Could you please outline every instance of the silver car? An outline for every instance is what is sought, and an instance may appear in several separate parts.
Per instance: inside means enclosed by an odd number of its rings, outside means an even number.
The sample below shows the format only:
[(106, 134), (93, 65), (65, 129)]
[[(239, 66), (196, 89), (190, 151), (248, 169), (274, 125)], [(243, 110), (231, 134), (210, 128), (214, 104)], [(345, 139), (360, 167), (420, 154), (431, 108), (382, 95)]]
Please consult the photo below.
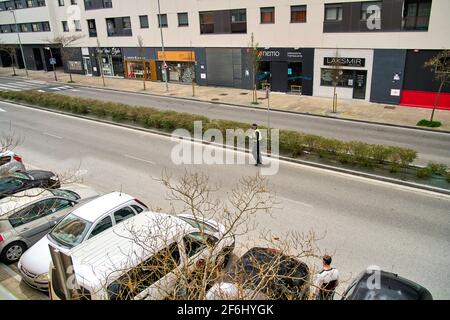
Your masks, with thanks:
[(12, 173), (19, 171), (24, 171), (26, 170), (21, 157), (12, 151), (0, 151), (0, 177)]
[(91, 189), (85, 188), (79, 188), (77, 192), (61, 189), (54, 189), (48, 190), (39, 188), (35, 188), (21, 192), (0, 200), (0, 260), (6, 264), (10, 264), (18, 261), (25, 250), (30, 247), (48, 233), (82, 198), (90, 197), (99, 195)]

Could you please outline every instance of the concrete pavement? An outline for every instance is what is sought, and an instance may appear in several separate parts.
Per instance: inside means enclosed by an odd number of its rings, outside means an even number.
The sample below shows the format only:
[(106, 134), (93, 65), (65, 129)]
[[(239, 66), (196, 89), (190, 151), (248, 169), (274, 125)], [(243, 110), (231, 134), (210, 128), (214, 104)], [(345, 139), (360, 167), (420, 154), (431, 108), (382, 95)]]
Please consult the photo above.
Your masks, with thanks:
[[(318, 243), (323, 251), (334, 253), (335, 263), (345, 279), (350, 279), (370, 265), (378, 265), (388, 271), (394, 271), (427, 287), (437, 299), (450, 298), (450, 271), (441, 267), (450, 264), (450, 197), (394, 185), (288, 163), (281, 163), (279, 174), (268, 178), (270, 186), (277, 195), (280, 202), (270, 215), (257, 215), (258, 231), (267, 229), (280, 236), (290, 231), (307, 232), (311, 230), (325, 238)], [(221, 184), (220, 196), (224, 198), (241, 176), (257, 174), (258, 169), (247, 165), (206, 165), (176, 166), (170, 160), (171, 151), (175, 143), (168, 138), (137, 131), (22, 107), (6, 103), (0, 103), (0, 108), (6, 111), (0, 115), (0, 132), (9, 130), (10, 120), (14, 130), (24, 138), (24, 143), (16, 149), (26, 160), (36, 166), (59, 172), (72, 172), (85, 169), (84, 182), (103, 192), (121, 189), (140, 198), (152, 206), (168, 210), (170, 204), (165, 200), (165, 190), (154, 178), (160, 177), (162, 170), (167, 169), (175, 177), (181, 176), (186, 169), (207, 174), (213, 182)], [(239, 242), (249, 244), (262, 242), (257, 231), (239, 238)], [(348, 282), (344, 282), (341, 290)]]

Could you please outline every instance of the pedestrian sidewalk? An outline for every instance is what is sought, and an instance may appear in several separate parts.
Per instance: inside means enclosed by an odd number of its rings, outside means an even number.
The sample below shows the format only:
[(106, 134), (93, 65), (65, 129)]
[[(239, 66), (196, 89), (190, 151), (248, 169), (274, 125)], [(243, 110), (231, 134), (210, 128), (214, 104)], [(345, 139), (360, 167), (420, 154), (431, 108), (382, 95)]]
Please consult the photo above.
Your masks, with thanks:
[[(429, 119), (432, 109), (395, 106), (356, 100), (338, 99), (338, 114), (331, 113), (332, 98), (304, 96), (273, 92), (270, 96), (270, 108), (288, 111), (334, 117), (415, 127), (418, 121), (422, 119)], [(169, 83), (169, 92), (166, 91), (165, 83), (146, 81), (146, 91), (143, 90), (143, 82), (138, 80), (111, 78), (105, 78), (106, 88), (124, 91), (153, 94), (212, 102), (231, 104), (257, 108), (267, 108), (267, 99), (265, 99), (265, 92), (258, 92), (258, 105), (252, 105), (252, 91), (241, 89), (205, 86), (195, 86), (195, 97), (193, 97), (193, 86), (184, 84)], [(103, 88), (102, 77), (91, 77), (80, 75), (72, 75), (75, 84)], [(450, 131), (450, 110), (436, 110), (435, 120), (442, 122), (443, 126), (435, 130)], [(29, 77), (34, 80), (54, 82), (54, 72), (34, 71), (29, 71)], [(67, 83), (70, 79), (68, 74), (58, 71), (57, 76), (59, 82)], [(0, 75), (7, 76), (12, 74), (12, 68), (0, 68)], [(21, 76), (26, 76), (23, 69), (16, 72)]]
[(49, 300), (49, 297), (43, 293), (35, 290), (30, 287), (22, 281), (20, 275), (15, 271), (16, 267), (14, 266), (6, 266), (0, 263), (0, 300)]

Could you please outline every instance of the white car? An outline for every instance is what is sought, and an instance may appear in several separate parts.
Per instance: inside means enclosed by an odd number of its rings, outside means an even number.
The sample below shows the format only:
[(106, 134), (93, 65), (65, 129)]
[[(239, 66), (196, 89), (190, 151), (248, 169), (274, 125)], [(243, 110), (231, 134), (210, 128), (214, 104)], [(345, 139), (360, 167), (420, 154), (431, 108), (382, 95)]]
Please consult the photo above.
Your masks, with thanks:
[(12, 173), (19, 171), (24, 171), (26, 170), (21, 157), (12, 151), (5, 151), (1, 152), (0, 150), (0, 177)]
[(49, 248), (49, 244), (63, 252), (67, 252), (74, 247), (119, 223), (148, 209), (145, 204), (131, 196), (123, 193), (113, 192), (108, 194), (101, 196), (77, 208), (63, 218), (48, 235), (44, 237), (28, 250), (21, 258), (18, 265), (22, 278), (27, 284), (36, 289), (43, 291), (48, 291), (48, 267), (51, 260)]
[[(146, 212), (134, 217), (75, 248), (66, 254), (60, 254), (52, 249), (52, 262), (50, 266), (50, 297), (54, 300), (66, 299), (64, 292), (68, 291), (72, 298), (92, 300), (148, 300), (163, 299), (176, 293), (180, 277), (188, 275), (208, 260), (223, 265), (225, 255), (230, 255), (235, 245), (234, 235), (227, 233), (224, 226), (212, 220), (201, 220), (189, 215), (174, 216), (161, 213)], [(71, 261), (71, 265), (62, 267), (64, 261)]]

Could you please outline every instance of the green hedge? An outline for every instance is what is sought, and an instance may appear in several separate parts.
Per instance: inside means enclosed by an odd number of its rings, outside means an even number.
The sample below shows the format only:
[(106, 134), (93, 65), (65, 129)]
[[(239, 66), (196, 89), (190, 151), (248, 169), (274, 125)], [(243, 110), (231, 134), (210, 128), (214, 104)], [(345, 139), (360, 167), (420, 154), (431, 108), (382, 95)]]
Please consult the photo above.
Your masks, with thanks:
[[(250, 128), (250, 124), (232, 121), (212, 119), (202, 116), (171, 111), (161, 111), (154, 108), (135, 106), (89, 99), (70, 97), (58, 94), (48, 93), (42, 93), (35, 91), (23, 91), (21, 92), (0, 92), (0, 98), (27, 103), (43, 107), (60, 110), (83, 115), (92, 115), (102, 118), (111, 119), (118, 122), (130, 122), (148, 128), (152, 128), (169, 132), (179, 128), (184, 128), (193, 133), (194, 127), (194, 121), (202, 121), (204, 130), (212, 128), (218, 129), (225, 134), (226, 129), (242, 128), (244, 131)], [(413, 150), (404, 148), (370, 144), (358, 141), (347, 142), (294, 131), (280, 130), (280, 153), (294, 157), (300, 156), (305, 152), (315, 153), (322, 157), (329, 157), (337, 159), (343, 163), (366, 166), (377, 166), (388, 163), (391, 167), (391, 171), (395, 171), (412, 163), (417, 157), (417, 152)]]

